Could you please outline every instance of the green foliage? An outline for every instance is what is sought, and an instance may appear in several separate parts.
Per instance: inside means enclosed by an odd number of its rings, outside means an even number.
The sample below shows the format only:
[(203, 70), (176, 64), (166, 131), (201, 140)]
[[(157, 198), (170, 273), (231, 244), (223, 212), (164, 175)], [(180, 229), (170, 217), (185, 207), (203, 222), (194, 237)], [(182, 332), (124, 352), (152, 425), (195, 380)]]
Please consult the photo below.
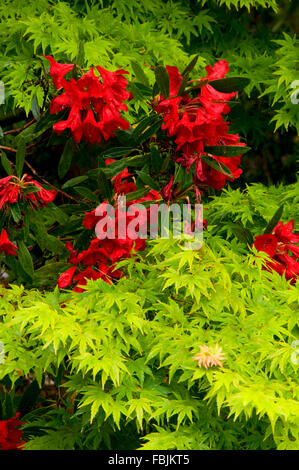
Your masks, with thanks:
[[(296, 2), (268, 0), (163, 1), (153, 0), (108, 1), (2, 0), (0, 7), (2, 45), (0, 49), (1, 80), (5, 83), (5, 102), (0, 109), (1, 176), (30, 172), (47, 188), (58, 192), (55, 202), (38, 209), (21, 199), (0, 211), (0, 231), (5, 227), (18, 249), (18, 257), (1, 254), (0, 321), (0, 340), (4, 345), (4, 362), (0, 364), (0, 420), (6, 420), (20, 410), (26, 449), (156, 449), (204, 450), (213, 449), (299, 449), (298, 359), (294, 345), (299, 340), (298, 309), (298, 287), (276, 273), (264, 270), (268, 256), (251, 248), (255, 236), (270, 232), (278, 220), (295, 220), (295, 231), (299, 229), (298, 209), (299, 191), (295, 168), (298, 144), (298, 104), (292, 102), (298, 77), (298, 42), (295, 33)], [(201, 250), (186, 250), (185, 241), (162, 239), (151, 241), (143, 253), (118, 264), (126, 275), (112, 286), (100, 280), (89, 282), (81, 294), (55, 287), (58, 276), (70, 267), (65, 241), (73, 241), (75, 249), (84, 250), (94, 234), (82, 227), (84, 213), (93, 210), (100, 201), (114, 199), (112, 178), (127, 167), (138, 188), (127, 197), (127, 201), (144, 196), (150, 188), (160, 191), (169, 181), (169, 173), (174, 176), (173, 184), (179, 196), (194, 198), (190, 191), (193, 181), (194, 165), (188, 173), (174, 161), (161, 132), (161, 118), (152, 111), (151, 101), (159, 91), (169, 96), (169, 79), (164, 65), (177, 65), (184, 76), (178, 94), (193, 87), (187, 81), (206, 75), (204, 67), (221, 59), (229, 60), (230, 75), (212, 86), (241, 91), (230, 113), (231, 129), (247, 139), (248, 147), (237, 147), (247, 154), (242, 158), (245, 177), (215, 196), (211, 191), (203, 193), (204, 217), (208, 223)], [(52, 125), (60, 119), (47, 111), (55, 90), (48, 77), (48, 63), (42, 55), (53, 55), (58, 62), (77, 63), (84, 71), (96, 64), (111, 70), (122, 67), (130, 72), (128, 88), (135, 96), (129, 103), (130, 130), (118, 132), (113, 142), (98, 145), (78, 144), (52, 133)], [(202, 368), (193, 358), (201, 346), (222, 347), (223, 367)], [(236, 147), (204, 148), (208, 152), (234, 157)], [(249, 181), (279, 182), (275, 187)], [(115, 162), (105, 166), (105, 158), (115, 158)], [(201, 157), (213, 167), (210, 157)], [(10, 273), (8, 286), (6, 272)]]
[[(38, 106), (42, 108), (47, 86), (42, 72), (45, 65), (41, 54), (49, 53), (61, 60), (75, 61), (78, 57), (80, 45), (84, 44), (84, 60), (86, 68), (99, 63), (104, 67), (123, 67), (135, 75), (137, 62), (141, 59), (148, 65), (156, 65), (162, 60), (166, 65), (179, 62), (185, 65), (189, 58), (181, 45), (191, 45), (191, 39), (196, 39), (196, 51), (200, 56), (196, 69), (197, 74), (207, 62), (213, 62), (221, 56), (229, 60), (233, 72), (240, 71), (242, 76), (250, 77), (251, 84), (248, 88), (248, 94), (255, 88), (269, 96), (275, 111), (276, 128), (294, 126), (298, 120), (298, 108), (290, 103), (291, 83), (298, 75), (297, 40), (293, 35), (278, 33), (285, 18), (278, 25), (279, 7), (285, 13), (292, 15), (295, 8), (276, 1), (226, 0), (211, 3), (210, 9), (206, 9), (207, 3), (202, 1), (195, 4), (191, 2), (148, 0), (144, 2), (131, 1), (126, 3), (120, 1), (106, 2), (100, 5), (75, 2), (72, 7), (66, 2), (50, 3), (46, 0), (38, 3), (22, 0), (4, 1), (0, 5), (0, 15), (3, 19), (1, 32), (8, 39), (3, 44), (0, 58), (3, 68), (1, 77), (8, 89), (8, 95), (13, 97), (15, 105), (25, 108), (27, 113), (31, 110), (33, 98)], [(273, 22), (273, 35), (269, 35), (262, 24), (257, 24), (257, 32), (249, 41), (246, 25), (255, 18), (253, 8), (268, 9)], [(240, 10), (235, 21), (227, 12), (232, 9)], [(145, 69), (146, 80), (151, 78)], [(244, 8), (249, 11), (245, 15)]]
[(240, 178), (240, 183), (259, 181), (266, 183), (280, 181), (282, 176), (286, 182), (293, 183), (298, 155), (298, 105), (291, 101), (291, 96), (296, 90), (295, 82), (298, 78), (298, 43), (295, 20), (298, 13), (297, 1), (281, 1), (223, 0), (207, 2), (203, 0), (199, 2), (174, 0), (170, 2), (155, 0), (122, 2), (122, 1), (84, 2), (79, 0), (70, 4), (66, 2), (3, 0), (0, 5), (1, 33), (5, 38), (0, 49), (1, 80), (5, 83), (5, 104), (1, 108), (0, 125), (5, 124), (7, 116), (16, 109), (24, 109), (26, 113), (38, 118), (42, 110), (46, 108), (52, 88), (46, 75), (48, 64), (42, 54), (52, 55), (60, 62), (78, 62), (85, 69), (98, 64), (108, 69), (123, 68), (131, 73), (130, 91), (135, 95), (129, 107), (137, 113), (150, 110), (143, 98), (145, 87), (155, 81), (151, 66), (180, 64), (180, 71), (188, 64), (190, 56), (199, 57), (190, 78), (206, 75), (203, 67), (223, 58), (229, 62), (231, 76), (240, 76), (250, 80), (241, 97), (241, 106), (235, 105), (231, 118), (237, 132), (249, 142), (252, 149), (244, 160), (244, 179)]
[[(0, 378), (16, 386), (21, 377), (35, 377), (41, 387), (45, 376), (53, 380), (57, 389), (56, 401), (36, 397), (44, 403), (43, 411), (37, 408), (25, 415), (26, 424), (24, 431), (28, 440), (27, 449), (102, 449), (113, 448), (175, 449), (299, 449), (298, 365), (292, 359), (292, 342), (298, 338), (298, 289), (277, 274), (263, 270), (264, 256), (257, 257), (245, 244), (222, 239), (224, 229), (230, 239), (230, 219), (238, 221), (259, 235), (283, 199), (286, 218), (294, 216), (298, 225), (299, 221), (294, 202), (298, 197), (298, 185), (268, 189), (260, 185), (248, 186), (246, 193), (228, 190), (207, 205), (209, 223), (201, 251), (184, 250), (184, 241), (164, 239), (151, 241), (149, 252), (136, 262), (130, 259), (119, 263), (127, 266), (128, 275), (115, 285), (109, 285), (102, 281), (89, 282), (84, 293), (26, 291), (20, 286), (13, 285), (1, 291), (1, 313), (0, 334), (5, 350), (5, 361), (0, 367)], [(202, 368), (193, 359), (199, 345), (220, 345), (225, 356), (222, 367)]]
[(274, 41), (280, 46), (276, 52), (278, 59), (273, 65), (275, 78), (269, 81), (264, 93), (273, 97), (273, 105), (276, 103), (280, 104), (280, 107), (272, 120), (276, 122), (275, 130), (282, 126), (283, 126), (287, 129), (289, 125), (292, 126), (296, 126), (297, 131), (299, 134), (299, 111), (297, 100), (295, 103), (291, 101), (291, 97), (290, 95), (294, 93), (295, 82), (297, 84), (296, 88), (298, 88), (298, 63), (299, 65), (298, 53), (299, 41), (295, 36), (293, 37), (284, 33), (284, 39)]

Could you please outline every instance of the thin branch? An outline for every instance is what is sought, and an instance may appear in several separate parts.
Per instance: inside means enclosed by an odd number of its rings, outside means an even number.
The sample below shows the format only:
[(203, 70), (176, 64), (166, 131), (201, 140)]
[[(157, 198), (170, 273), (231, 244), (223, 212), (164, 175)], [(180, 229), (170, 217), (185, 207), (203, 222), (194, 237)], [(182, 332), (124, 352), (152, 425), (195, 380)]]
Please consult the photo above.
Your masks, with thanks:
[(74, 198), (63, 191), (52, 184), (50, 183), (46, 180), (38, 175), (37, 171), (25, 160), (25, 163), (32, 172), (33, 174), (39, 178), (46, 184), (52, 187), (58, 192), (59, 192), (66, 197), (78, 203), (78, 201)]
[[(74, 198), (55, 186), (43, 178), (39, 176), (39, 175), (37, 172), (27, 160), (24, 161), (24, 162), (34, 175), (41, 179), (44, 183), (54, 188), (55, 190), (63, 195), (69, 199), (70, 199), (78, 203), (78, 201)], [(17, 150), (10, 147), (2, 146), (0, 146), (0, 149), (7, 150), (15, 153), (18, 151)], [(12, 166), (14, 164), (9, 160), (9, 162)]]
[(0, 149), (9, 151), (15, 153), (17, 152), (17, 150), (13, 148), (5, 146), (0, 145)]
[(3, 132), (3, 136), (4, 135), (14, 134), (22, 131), (28, 127), (35, 122), (37, 121), (34, 119), (33, 119), (27, 123), (22, 127), (17, 129), (13, 129), (8, 131)]

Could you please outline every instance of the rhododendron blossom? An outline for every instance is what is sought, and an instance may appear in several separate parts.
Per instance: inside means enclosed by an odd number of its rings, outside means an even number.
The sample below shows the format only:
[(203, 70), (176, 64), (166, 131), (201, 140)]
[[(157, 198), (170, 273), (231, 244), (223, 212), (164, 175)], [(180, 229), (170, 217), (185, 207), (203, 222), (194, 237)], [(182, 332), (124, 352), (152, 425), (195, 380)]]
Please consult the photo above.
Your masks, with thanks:
[(267, 261), (267, 269), (272, 269), (281, 275), (285, 275), (286, 279), (295, 284), (299, 274), (299, 246), (297, 246), (299, 239), (299, 234), (294, 233), (294, 220), (292, 220), (287, 223), (279, 222), (273, 230), (271, 234), (267, 234), (256, 236), (253, 244), (258, 251), (262, 251), (268, 254), (268, 256), (274, 261)]
[(9, 254), (7, 255), (17, 256), (16, 250), (18, 250), (18, 247), (12, 243), (9, 239), (7, 235), (7, 233), (4, 229), (1, 231), (0, 238), (0, 253)]
[(30, 202), (30, 204), (33, 208), (45, 206), (54, 200), (57, 194), (55, 190), (47, 190), (38, 182), (31, 177), (32, 176), (24, 175), (21, 180), (15, 176), (11, 175), (4, 178), (0, 179), (0, 209), (7, 205), (13, 204), (18, 201), (25, 201)]
[[(182, 79), (177, 67), (166, 66), (169, 75), (170, 85), (170, 93), (167, 99), (161, 94), (158, 104), (154, 107), (157, 112), (163, 115), (163, 122), (162, 127), (169, 137), (173, 137), (176, 144), (176, 154), (175, 159), (188, 171), (195, 161), (195, 181), (204, 187), (209, 186), (217, 190), (222, 189), (227, 180), (233, 180), (239, 177), (243, 170), (238, 168), (242, 155), (231, 158), (208, 154), (204, 151), (204, 146), (219, 146), (223, 145), (244, 146), (239, 140), (239, 135), (229, 134), (229, 122), (223, 120), (223, 116), (229, 112), (230, 108), (226, 102), (235, 96), (237, 92), (229, 93), (223, 93), (215, 90), (207, 81), (224, 78), (229, 69), (228, 64), (225, 60), (221, 60), (212, 67), (206, 66), (207, 76), (199, 80), (202, 85), (197, 92), (196, 97), (192, 97), (187, 93), (177, 96)], [(202, 160), (202, 156), (208, 157), (219, 169), (209, 165)], [(222, 165), (226, 167), (225, 171)]]
[[(116, 263), (123, 259), (133, 256), (138, 251), (144, 250), (146, 246), (145, 240), (139, 237), (133, 239), (128, 232), (127, 226), (135, 217), (126, 215), (126, 232), (124, 237), (118, 232), (118, 221), (122, 214), (122, 209), (116, 206), (110, 228), (106, 223), (100, 228), (106, 232), (110, 229), (114, 229), (114, 235), (113, 239), (108, 237), (92, 239), (89, 248), (79, 253), (75, 250), (69, 241), (66, 246), (70, 253), (69, 262), (72, 265), (68, 270), (61, 274), (58, 280), (58, 288), (66, 288), (76, 281), (75, 291), (80, 292), (83, 290), (81, 286), (86, 285), (87, 279), (102, 279), (108, 283), (118, 279), (122, 276), (122, 272), (115, 268)], [(86, 229), (91, 230), (97, 226), (107, 216), (107, 210), (108, 202), (104, 201), (98, 208), (90, 212), (86, 212), (83, 221), (83, 225)], [(125, 179), (131, 176), (127, 168), (113, 178), (115, 192), (119, 195), (134, 191), (136, 188), (135, 184)], [(161, 197), (156, 191), (150, 190), (146, 196), (137, 200), (133, 200), (127, 203), (127, 207), (134, 207), (136, 204), (151, 200), (156, 200)], [(107, 159), (106, 164), (112, 163), (115, 160)]]
[(22, 431), (17, 428), (25, 423), (18, 420), (18, 416), (19, 418), (20, 413), (16, 413), (14, 417), (8, 420), (4, 420), (0, 421), (0, 449), (5, 450), (13, 450), (20, 449), (25, 442), (21, 441), (22, 437)]
[(82, 140), (91, 143), (98, 143), (103, 140), (107, 140), (114, 136), (117, 129), (129, 129), (129, 124), (121, 115), (121, 111), (127, 111), (129, 107), (123, 102), (131, 98), (131, 93), (126, 90), (129, 81), (122, 75), (129, 73), (127, 71), (120, 69), (113, 72), (108, 71), (99, 66), (95, 67), (100, 76), (95, 74), (94, 68), (92, 68), (78, 79), (72, 78), (67, 81), (64, 77), (75, 66), (72, 64), (59, 64), (50, 56), (45, 56), (49, 61), (51, 65), (49, 73), (51, 75), (53, 83), (57, 89), (63, 89), (63, 93), (57, 96), (52, 100), (50, 108), (51, 115), (57, 113), (65, 109), (71, 109), (66, 120), (58, 122), (53, 125), (53, 129), (59, 136), (66, 128), (71, 131), (74, 141), (78, 143)]

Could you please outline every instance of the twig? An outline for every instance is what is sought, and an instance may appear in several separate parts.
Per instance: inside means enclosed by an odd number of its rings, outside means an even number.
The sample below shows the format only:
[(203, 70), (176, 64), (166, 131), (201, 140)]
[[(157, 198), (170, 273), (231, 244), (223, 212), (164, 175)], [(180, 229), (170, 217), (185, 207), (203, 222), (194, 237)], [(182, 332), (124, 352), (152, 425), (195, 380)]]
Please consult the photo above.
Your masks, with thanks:
[(16, 149), (9, 147), (0, 145), (0, 149), (1, 149), (13, 152), (14, 153), (18, 152), (17, 151)]
[[(24, 162), (32, 172), (35, 176), (39, 177), (44, 183), (52, 187), (57, 191), (64, 195), (66, 197), (78, 203), (78, 201), (74, 198), (55, 186), (43, 178), (39, 176), (37, 172), (26, 159)], [(0, 146), (0, 149), (7, 150), (16, 153), (17, 151), (16, 149), (9, 147), (4, 146)], [(32, 145), (31, 145), (26, 148), (28, 148), (32, 147)], [(11, 164), (13, 163), (11, 162), (10, 162)]]
[(25, 124), (22, 128), (14, 129), (7, 131), (3, 132), (3, 135), (7, 135), (16, 133), (20, 132), (28, 127), (36, 121), (37, 120), (33, 119), (32, 120)]
[(75, 201), (77, 203), (79, 202), (74, 198), (63, 191), (52, 184), (50, 183), (46, 180), (38, 175), (37, 171), (25, 160), (25, 163), (35, 176), (39, 177), (44, 183), (52, 187), (57, 191), (64, 195), (66, 197), (70, 199)]
[[(1, 146), (0, 144), (0, 149), (6, 150), (15, 153), (17, 152), (17, 149), (11, 147), (5, 146)], [(30, 149), (36, 145), (36, 143), (33, 143), (31, 144), (26, 147), (26, 151)]]

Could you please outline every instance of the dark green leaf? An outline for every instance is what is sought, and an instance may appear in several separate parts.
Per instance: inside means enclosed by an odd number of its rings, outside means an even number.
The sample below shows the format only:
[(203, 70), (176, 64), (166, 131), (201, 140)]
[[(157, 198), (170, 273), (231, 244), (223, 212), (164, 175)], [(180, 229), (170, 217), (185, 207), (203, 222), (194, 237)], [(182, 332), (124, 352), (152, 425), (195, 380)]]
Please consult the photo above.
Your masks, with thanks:
[(150, 176), (146, 173), (142, 171), (136, 171), (137, 174), (143, 182), (151, 188), (157, 190), (155, 191), (159, 191), (160, 189), (159, 184)]
[(130, 193), (126, 195), (126, 201), (129, 202), (133, 200), (137, 200), (145, 196), (148, 192), (148, 188), (142, 188)]
[(247, 146), (234, 146), (226, 145), (228, 146), (222, 145), (224, 146), (207, 146), (204, 148), (204, 152), (207, 153), (217, 156), (230, 158), (232, 157), (236, 157), (245, 153), (249, 151), (251, 148)]
[(147, 157), (143, 155), (139, 156), (137, 156), (124, 158), (112, 163), (111, 163), (104, 168), (102, 170), (109, 179), (110, 179), (118, 174), (126, 168), (130, 167), (141, 167), (146, 163), (147, 159)]
[(85, 211), (89, 210), (89, 205), (81, 201), (80, 203), (76, 204), (64, 204), (59, 207), (66, 213), (69, 213), (70, 215), (79, 213), (83, 213)]
[(186, 86), (188, 82), (189, 78), (188, 76), (183, 76), (182, 80), (180, 84), (179, 89), (177, 93), (178, 96), (182, 96), (184, 94)]
[(240, 225), (238, 225), (234, 224), (234, 225), (230, 227), (233, 232), (241, 243), (252, 245), (254, 240), (253, 237), (253, 236), (249, 229), (246, 228)]
[(79, 250), (81, 250), (85, 249), (85, 248), (90, 241), (90, 231), (85, 229), (80, 231), (82, 232), (77, 236), (76, 237), (74, 241), (74, 247)]
[(182, 76), (189, 75), (191, 73), (197, 62), (199, 57), (199, 55), (196, 55), (187, 66), (182, 73)]
[(10, 163), (2, 149), (1, 152), (1, 162), (4, 169), (8, 176), (13, 174), (13, 171)]
[(60, 274), (69, 268), (69, 264), (62, 262), (53, 262), (55, 263), (50, 263), (36, 270), (33, 277), (34, 285), (38, 287), (50, 285), (55, 285)]
[(152, 145), (151, 148), (151, 166), (155, 173), (158, 174), (160, 173), (163, 163), (163, 160), (160, 152), (159, 151), (157, 146), (156, 145)]
[(202, 155), (201, 159), (210, 166), (221, 173), (229, 177), (233, 177), (233, 176), (229, 169), (222, 163), (217, 162), (216, 160), (206, 156)]
[(23, 189), (23, 193), (26, 194), (32, 194), (37, 192), (41, 190), (42, 189), (32, 185), (29, 185)]
[(102, 170), (100, 170), (98, 174), (98, 185), (102, 196), (104, 200), (106, 200), (111, 201), (113, 196), (113, 189), (112, 185), (110, 181)]
[(102, 151), (99, 157), (104, 157), (115, 158), (123, 156), (128, 154), (134, 150), (134, 148), (132, 147), (116, 147)]
[(51, 234), (55, 237), (59, 236), (63, 236), (63, 237), (69, 234), (73, 235), (78, 232), (82, 230), (82, 217), (80, 216), (64, 224), (63, 225), (63, 226), (59, 225), (54, 228), (51, 230)]
[(181, 83), (177, 94), (180, 96), (184, 93), (186, 85), (187, 85), (189, 78), (189, 76), (191, 72), (196, 64), (199, 56), (197, 54), (188, 65), (185, 69), (182, 74), (182, 81)]
[(105, 168), (99, 169), (98, 168), (97, 174), (99, 171), (103, 171), (107, 178), (111, 179), (122, 171), (127, 167), (127, 158), (124, 158), (108, 164)]
[(7, 392), (5, 393), (2, 407), (3, 409), (3, 415), (4, 419), (9, 419), (13, 416), (15, 415), (15, 407), (13, 399), (14, 393), (12, 390), (11, 392)]
[(135, 99), (135, 95), (139, 100), (149, 97), (151, 97), (153, 91), (151, 87), (147, 86), (142, 83), (136, 82), (130, 82), (127, 88), (127, 89), (133, 93)]
[(136, 140), (137, 144), (140, 144), (144, 142), (153, 136), (161, 127), (161, 121), (162, 120), (158, 119), (153, 124), (149, 125), (147, 129), (141, 134), (138, 136)]
[(36, 132), (36, 127), (38, 122), (37, 122), (35, 123), (34, 123), (22, 130), (18, 135), (18, 139), (22, 138), (25, 142), (26, 144), (39, 136), (39, 133)]
[(250, 79), (243, 77), (228, 77), (230, 78), (226, 78), (209, 81), (209, 85), (210, 85), (216, 90), (220, 92), (226, 93), (239, 92), (243, 90), (250, 82)]
[(134, 129), (132, 133), (132, 138), (136, 140), (137, 142), (138, 137), (153, 123), (157, 121), (158, 117), (158, 115), (157, 114), (153, 114), (149, 116), (147, 116), (140, 121)]
[(62, 189), (66, 189), (70, 187), (72, 187), (83, 182), (84, 181), (88, 179), (88, 176), (84, 175), (83, 175), (71, 179), (67, 181), (67, 182), (63, 184)]
[[(184, 91), (187, 93), (188, 93), (199, 90), (200, 89), (206, 85), (209, 81), (208, 79), (204, 79), (202, 80), (196, 84), (197, 85), (187, 87)], [(232, 103), (229, 104), (232, 105)]]
[(60, 205), (60, 207), (56, 206), (53, 202), (51, 203), (50, 203), (45, 207), (43, 209), (39, 210), (39, 213), (43, 216), (47, 217), (47, 221), (48, 219), (50, 224), (51, 224), (57, 221), (60, 224), (64, 224), (68, 221), (68, 217), (64, 211), (62, 209)]
[(280, 220), (283, 212), (283, 205), (278, 208), (271, 220), (269, 222), (267, 226), (264, 231), (264, 234), (271, 234), (273, 230), (277, 224)]
[(179, 192), (182, 193), (192, 186), (193, 184), (194, 175), (195, 171), (195, 161), (192, 166), (190, 168), (188, 172), (184, 169), (183, 174), (180, 175), (180, 178), (178, 178), (179, 188)]
[(21, 211), (18, 202), (12, 203), (9, 207), (12, 217), (15, 223), (18, 223), (21, 218)]
[(79, 41), (78, 48), (78, 53), (75, 61), (78, 66), (83, 67), (84, 67), (84, 60), (85, 56), (84, 49), (84, 43), (81, 41)]
[(38, 121), (40, 118), (40, 108), (38, 104), (38, 101), (36, 96), (33, 96), (31, 103), (31, 110), (34, 118)]
[(2, 227), (3, 228), (6, 217), (5, 211), (1, 211), (0, 214), (0, 231), (2, 231)]
[(25, 158), (26, 150), (26, 146), (25, 142), (21, 137), (18, 141), (16, 157), (16, 173), (19, 179), (22, 175)]
[(125, 131), (120, 129), (119, 129), (115, 132), (117, 139), (121, 145), (128, 147), (136, 145), (132, 137), (132, 131), (131, 127), (130, 129)]
[(170, 97), (169, 96), (169, 91), (170, 87), (169, 76), (167, 70), (164, 66), (157, 66), (155, 69), (155, 73), (156, 81), (158, 89), (163, 95), (166, 98)]
[(42, 133), (51, 128), (53, 125), (55, 123), (66, 118), (67, 112), (68, 111), (64, 111), (60, 113), (53, 115), (51, 115), (49, 110), (47, 110), (42, 116), (38, 122), (37, 123), (35, 128), (35, 132), (38, 134)]
[(58, 166), (58, 175), (61, 180), (65, 175), (66, 175), (70, 168), (72, 163), (72, 160), (74, 152), (74, 147), (73, 140), (69, 139), (66, 143), (61, 157)]
[(34, 274), (34, 268), (32, 259), (27, 247), (23, 241), (20, 241), (18, 244), (19, 249), (18, 252), (18, 262), (19, 260), (21, 266), (26, 273), (32, 278)]
[(79, 186), (74, 188), (76, 192), (78, 192), (80, 195), (89, 200), (99, 203), (99, 198), (89, 189), (85, 187)]
[(23, 394), (20, 402), (18, 407), (18, 411), (20, 412), (22, 416), (30, 412), (34, 407), (39, 396), (41, 390), (36, 379), (28, 386), (28, 387)]
[(132, 68), (135, 75), (138, 81), (143, 84), (147, 86), (149, 86), (149, 81), (144, 71), (138, 62), (132, 60), (131, 63)]
[(144, 154), (146, 155), (140, 155), (129, 157), (123, 160), (126, 160), (127, 164), (128, 167), (139, 168), (144, 166), (148, 161), (148, 154)]
[(159, 94), (159, 88), (157, 82), (155, 82), (153, 88), (153, 97), (154, 97)]

